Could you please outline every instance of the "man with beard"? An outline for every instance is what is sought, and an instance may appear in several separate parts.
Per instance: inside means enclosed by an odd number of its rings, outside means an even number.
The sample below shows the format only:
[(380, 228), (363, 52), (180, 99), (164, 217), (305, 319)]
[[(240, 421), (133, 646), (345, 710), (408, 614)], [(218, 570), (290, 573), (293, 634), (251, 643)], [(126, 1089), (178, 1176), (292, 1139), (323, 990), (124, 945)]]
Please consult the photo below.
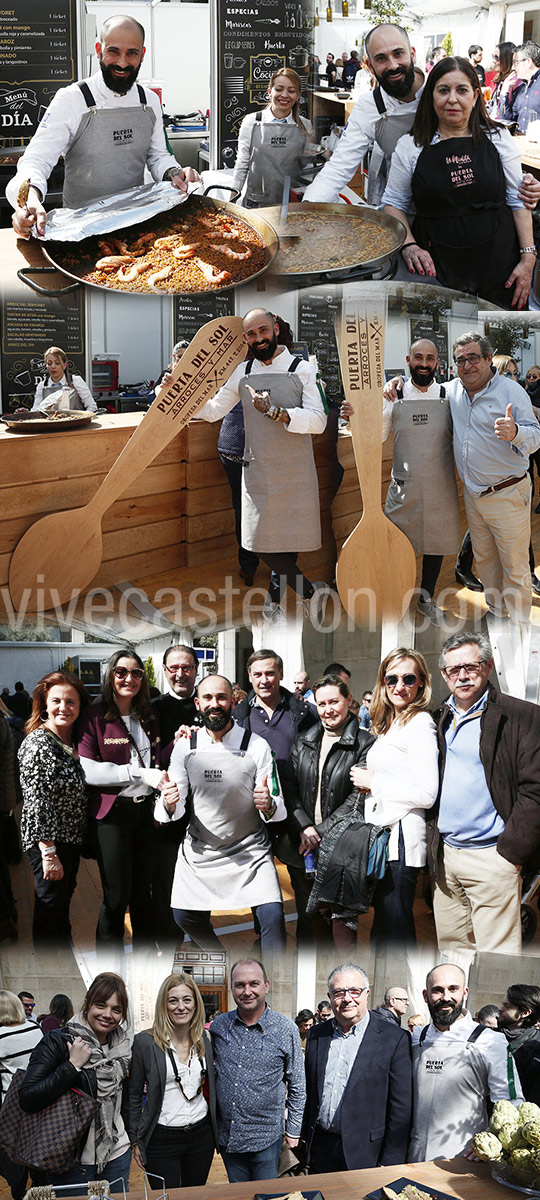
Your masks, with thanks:
[(266, 827), (268, 823), (283, 820), (286, 812), (269, 747), (263, 739), (239, 727), (232, 719), (232, 688), (228, 679), (212, 674), (198, 684), (195, 702), (204, 727), (177, 741), (170, 761), (169, 778), (178, 784), (179, 800), (167, 805), (161, 797), (156, 803), (155, 818), (163, 824), (179, 819), (188, 811), (188, 832), (179, 848), (171, 899), (175, 920), (195, 944), (205, 949), (223, 949), (211, 926), (211, 912), (251, 908), (260, 928), (263, 951), (284, 949), (285, 933), (282, 899)]
[[(9, 184), (5, 194), (15, 210), (12, 221), (16, 234), (28, 238), (34, 226), (39, 237), (44, 234), (46, 215), (43, 205), (49, 177), (60, 157), (64, 158), (63, 204), (71, 209), (86, 206), (93, 200), (143, 184), (146, 166), (156, 182), (167, 180), (180, 191), (187, 191), (187, 182), (200, 178), (190, 167), (184, 171), (166, 147), (159, 99), (151, 89), (136, 82), (145, 53), (143, 27), (132, 17), (117, 15), (104, 21), (95, 47), (100, 69), (90, 78), (58, 90), (18, 166), (16, 175)], [(21, 183), (29, 178), (31, 183), (28, 200), (24, 209), (17, 205), (17, 194)]]
[(468, 990), (464, 973), (458, 965), (446, 963), (432, 969), (428, 974), (423, 995), (431, 1016), (431, 1023), (423, 1028), (417, 1027), (413, 1034), (413, 1123), (408, 1162), (430, 1161), (439, 1157), (451, 1158), (464, 1154), (474, 1133), (488, 1126), (488, 1103), (504, 1099), (519, 1103), (523, 1098), (519, 1077), (508, 1060), (506, 1041), (497, 1032), (474, 1022), (465, 1006)]
[(279, 327), (275, 316), (267, 310), (256, 307), (243, 317), (244, 338), (253, 355), (235, 370), (228, 381), (198, 413), (198, 419), (217, 422), (241, 400), (244, 418), (245, 440), (242, 485), (241, 546), (258, 554), (273, 572), (263, 614), (271, 623), (282, 615), (281, 601), (288, 585), (306, 602), (306, 608), (316, 618), (320, 589), (297, 569), (297, 555), (319, 549), (321, 544), (319, 491), (311, 435), (324, 432), (326, 424), (326, 411), (314, 368), (300, 356), (295, 356), (277, 341)]
[(503, 1031), (508, 1042), (512, 1056), (516, 1064), (526, 1101), (540, 1105), (540, 987), (535, 985), (515, 984), (508, 988), (506, 995), (499, 1008), (497, 1022), (499, 1030)]
[(407, 360), (410, 370), (410, 379), (405, 380), (393, 403), (386, 397), (383, 402), (383, 441), (393, 432), (393, 453), (392, 476), (387, 495), (385, 513), (410, 539), (416, 554), (422, 554), (422, 576), (417, 611), (435, 625), (444, 625), (444, 614), (437, 606), (433, 598), (444, 555), (457, 553), (461, 539), (459, 506), (453, 454), (452, 419), (445, 386), (434, 382), (440, 358), (435, 343), (424, 337), (412, 343)]

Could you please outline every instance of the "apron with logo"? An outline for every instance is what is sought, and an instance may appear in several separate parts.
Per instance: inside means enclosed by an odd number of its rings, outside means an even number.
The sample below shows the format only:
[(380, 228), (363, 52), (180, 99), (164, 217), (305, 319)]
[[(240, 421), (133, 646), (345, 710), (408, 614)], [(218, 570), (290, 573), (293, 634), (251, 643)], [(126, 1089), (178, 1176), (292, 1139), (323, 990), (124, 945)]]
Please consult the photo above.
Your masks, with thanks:
[(392, 425), (394, 441), (392, 475), (385, 506), (385, 513), (409, 538), (417, 554), (442, 555), (456, 553), (461, 543), (460, 516), (452, 443), (452, 420), (445, 389), (441, 385), (439, 398), (420, 395), (393, 402)]
[(97, 109), (91, 91), (85, 81), (79, 85), (87, 106), (87, 111), (81, 118), (75, 139), (65, 157), (65, 174), (63, 194), (63, 205), (69, 208), (83, 207), (99, 197), (110, 195), (143, 184), (148, 149), (155, 124), (155, 112), (147, 105), (144, 89), (137, 83), (140, 104), (125, 108)]
[(219, 743), (199, 748), (194, 744), (184, 760), (190, 784), (191, 812), (187, 833), (179, 849), (172, 894), (172, 906), (204, 911), (232, 910), (282, 900), (272, 855), (269, 836), (253, 800), (257, 768), (254, 760), (249, 753), (249, 733), (246, 749), (228, 749)]
[(409, 133), (414, 119), (414, 114), (410, 111), (395, 111), (388, 113), (384, 101), (382, 89), (377, 85), (373, 90), (373, 98), (380, 116), (375, 125), (375, 141), (373, 146), (369, 165), (367, 189), (367, 204), (375, 206), (380, 204), (386, 185), (390, 162), (393, 153), (400, 138)]
[[(42, 398), (40, 402), (40, 409), (47, 409), (47, 411), (63, 411), (84, 410), (84, 406), (78, 395), (76, 389), (65, 382), (53, 383), (52, 381), (44, 386), (42, 392)], [(54, 401), (54, 409), (51, 402)]]
[(311, 435), (288, 433), (283, 424), (266, 418), (253, 407), (251, 394), (247, 389), (248, 382), (256, 391), (269, 390), (272, 405), (288, 409), (302, 406), (303, 384), (295, 372), (302, 358), (295, 358), (286, 372), (258, 372), (250, 379), (252, 361), (246, 363), (246, 373), (239, 383), (239, 392), (243, 406), (245, 429), (245, 457), (242, 485), (242, 510), (241, 525), (243, 546), (258, 553), (307, 552), (321, 548), (319, 493)]
[(300, 129), (296, 123), (262, 122), (262, 110), (257, 113), (253, 127), (247, 188), (245, 199), (259, 206), (282, 204), (283, 182), (285, 177), (289, 176), (293, 188), (300, 186), (300, 179), (307, 136), (305, 129)]
[(421, 1042), (413, 1047), (413, 1122), (408, 1157), (409, 1162), (430, 1161), (438, 1157), (451, 1158), (461, 1156), (474, 1133), (487, 1128), (488, 1119), (487, 1100), (489, 1093), (487, 1064), (475, 1042), (483, 1031), (483, 1026), (476, 1026), (468, 1041), (454, 1041), (444, 1035), (428, 1046)]
[(416, 242), (431, 253), (441, 285), (461, 291), (466, 291), (508, 308), (513, 293), (503, 286), (520, 259), (518, 240), (511, 209), (506, 205), (506, 185), (500, 157), (491, 140), (485, 136), (476, 148), (471, 137), (454, 137), (425, 147), (419, 156), (412, 180), (412, 194), (417, 214), (412, 227)]

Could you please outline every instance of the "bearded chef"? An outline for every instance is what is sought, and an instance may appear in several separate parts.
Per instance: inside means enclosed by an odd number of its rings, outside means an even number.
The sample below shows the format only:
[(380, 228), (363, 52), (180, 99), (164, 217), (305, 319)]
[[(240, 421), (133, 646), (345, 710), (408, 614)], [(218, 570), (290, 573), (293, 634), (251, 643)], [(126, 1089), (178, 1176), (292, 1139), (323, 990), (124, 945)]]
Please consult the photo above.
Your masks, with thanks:
[[(188, 183), (199, 179), (198, 173), (191, 168), (182, 169), (166, 148), (160, 101), (151, 89), (136, 82), (145, 53), (144, 28), (132, 17), (119, 15), (107, 19), (103, 24), (95, 47), (100, 69), (90, 78), (58, 90), (20, 162), (15, 176), (8, 184), (5, 194), (15, 210), (12, 221), (16, 234), (28, 238), (34, 228), (39, 236), (44, 235), (46, 215), (43, 205), (50, 175), (60, 156), (64, 158), (63, 205), (70, 208), (84, 207), (93, 200), (143, 184), (146, 167), (156, 182), (167, 180), (181, 192), (186, 192)], [(31, 181), (27, 199), (19, 192), (25, 180)]]

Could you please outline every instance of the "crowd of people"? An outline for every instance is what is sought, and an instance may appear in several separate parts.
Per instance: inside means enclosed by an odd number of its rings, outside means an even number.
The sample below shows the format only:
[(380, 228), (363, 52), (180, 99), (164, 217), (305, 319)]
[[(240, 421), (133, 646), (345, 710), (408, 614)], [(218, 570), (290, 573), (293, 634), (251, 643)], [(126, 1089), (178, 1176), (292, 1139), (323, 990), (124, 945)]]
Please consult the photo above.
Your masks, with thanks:
[[(247, 114), (240, 125), (233, 183), (247, 208), (281, 203), (286, 179), (294, 196), (308, 201), (336, 201), (370, 150), (367, 200), (397, 217), (407, 228), (402, 258), (411, 274), (436, 276), (442, 285), (472, 292), (504, 307), (527, 308), (536, 255), (530, 211), (540, 198), (540, 182), (522, 175), (520, 145), (499, 121), (512, 122), (523, 134), (540, 114), (540, 48), (535, 42), (499, 42), (493, 56), (492, 88), (486, 88), (482, 46), (470, 45), (468, 57), (450, 55), (437, 46), (426, 75), (417, 67), (406, 29), (384, 22), (366, 32), (363, 57), (356, 48), (336, 59), (328, 52), (325, 73), (331, 88), (338, 82), (358, 95), (347, 125), (331, 157), (306, 189), (305, 166), (314, 152), (315, 131), (301, 111), (303, 82), (296, 70), (282, 65), (268, 79), (267, 106)], [(91, 78), (58, 90), (6, 189), (17, 234), (44, 233), (46, 215), (44, 205), (48, 177), (61, 154), (65, 160), (64, 205), (78, 208), (96, 197), (142, 183), (146, 166), (156, 181), (166, 180), (181, 191), (200, 178), (192, 168), (182, 169), (167, 150), (156, 96), (136, 82), (145, 51), (143, 26), (128, 16), (114, 16), (104, 21), (95, 47), (100, 67)], [(127, 112), (133, 127), (132, 138), (118, 149)], [(29, 195), (19, 196), (20, 183), (30, 179)], [(88, 397), (78, 392), (80, 403), (88, 407)]]
[(420, 870), (429, 867), (438, 948), (520, 953), (522, 878), (534, 872), (540, 844), (540, 773), (537, 768), (538, 706), (497, 692), (489, 682), (494, 659), (486, 636), (468, 632), (452, 635), (441, 649), (440, 668), (450, 696), (432, 713), (431, 676), (421, 653), (400, 647), (383, 657), (373, 689), (364, 695), (364, 717), (354, 710), (347, 667), (334, 661), (311, 687), (306, 671), (299, 672), (294, 694), (283, 686), (283, 661), (271, 647), (258, 650), (248, 658), (249, 692), (235, 703), (231, 681), (215, 673), (196, 683), (198, 660), (193, 647), (173, 643), (163, 656), (166, 691), (150, 700), (144, 664), (134, 650), (118, 649), (107, 662), (101, 696), (91, 704), (79, 679), (64, 669), (50, 673), (37, 684), (18, 759), (22, 797), (21, 837), (34, 877), (34, 943), (70, 941), (70, 908), (81, 856), (97, 858), (103, 896), (96, 934), (98, 945), (122, 946), (128, 908), (134, 945), (175, 945), (184, 933), (205, 950), (222, 947), (210, 915), (251, 907), (263, 951), (287, 946), (281, 879), (288, 875), (295, 902), (297, 943), (328, 942), (349, 953), (356, 947), (359, 923), (373, 908), (372, 943), (415, 944), (414, 906)]
[[(538, 1106), (540, 1099), (540, 989), (533, 985), (513, 983), (498, 1003), (485, 1005), (473, 1018), (466, 1006), (468, 988), (462, 968), (447, 962), (428, 971), (423, 992), (424, 1013), (412, 1014), (403, 1028), (411, 1000), (404, 986), (387, 986), (382, 1004), (371, 1009), (369, 979), (363, 968), (350, 960), (335, 966), (329, 975), (327, 999), (292, 1019), (269, 1006), (270, 982), (262, 960), (245, 958), (231, 966), (230, 986), (235, 1007), (207, 1021), (203, 997), (190, 973), (170, 973), (160, 985), (150, 1029), (131, 1036), (127, 989), (120, 975), (102, 972), (90, 985), (79, 1011), (45, 1031), (22, 1004), (31, 994), (0, 991), (0, 1090), (7, 1112), (17, 1103), (24, 1114), (54, 1120), (54, 1108), (73, 1087), (94, 1100), (92, 1118), (64, 1170), (45, 1170), (30, 1131), (27, 1154), (9, 1156), (9, 1123), (0, 1118), (0, 1172), (11, 1187), (13, 1200), (22, 1200), (30, 1168), (33, 1183), (75, 1186), (106, 1179), (114, 1192), (128, 1186), (132, 1162), (151, 1177), (152, 1188), (205, 1184), (216, 1151), (222, 1155), (229, 1182), (277, 1178), (282, 1150), (291, 1151), (296, 1168), (322, 1173), (472, 1155), (471, 1137), (486, 1127), (493, 1104), (501, 1101)], [(38, 1129), (27, 1116), (25, 1129)]]

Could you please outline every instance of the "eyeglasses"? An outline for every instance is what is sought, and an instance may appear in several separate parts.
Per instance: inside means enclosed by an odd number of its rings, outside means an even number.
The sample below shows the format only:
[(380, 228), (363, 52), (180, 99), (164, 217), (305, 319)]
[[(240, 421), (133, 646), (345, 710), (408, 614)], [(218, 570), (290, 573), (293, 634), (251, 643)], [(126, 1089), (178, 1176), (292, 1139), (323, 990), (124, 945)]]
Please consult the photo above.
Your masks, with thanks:
[(409, 1003), (409, 998), (407, 997), (397, 997), (395, 996), (391, 998), (396, 1002), (396, 1001), (404, 1003), (408, 1005)]
[(130, 670), (123, 667), (117, 667), (113, 669), (114, 676), (120, 680), (124, 680), (129, 676), (138, 681), (143, 679), (145, 673), (143, 669), (137, 668)]
[(419, 681), (416, 675), (411, 673), (409, 673), (402, 676), (401, 677), (395, 674), (390, 674), (385, 676), (384, 679), (385, 684), (390, 688), (394, 688), (401, 682), (407, 687), (411, 688)]
[(189, 674), (197, 669), (194, 663), (190, 665), (186, 664), (174, 666), (168, 666), (166, 663), (164, 668), (169, 674), (174, 675), (180, 673), (185, 674)]
[(347, 994), (352, 998), (356, 1000), (359, 999), (363, 992), (368, 990), (367, 986), (360, 988), (343, 988), (335, 989), (332, 993), (333, 998), (337, 1000), (343, 1000)]
[(454, 357), (455, 364), (460, 370), (465, 364), (470, 365), (477, 365), (484, 356), (480, 354), (472, 353), (468, 355), (460, 357)]
[(461, 672), (464, 671), (468, 674), (475, 675), (479, 675), (486, 664), (483, 661), (472, 663), (465, 663), (447, 668), (443, 666), (442, 673), (452, 680), (457, 679)]

